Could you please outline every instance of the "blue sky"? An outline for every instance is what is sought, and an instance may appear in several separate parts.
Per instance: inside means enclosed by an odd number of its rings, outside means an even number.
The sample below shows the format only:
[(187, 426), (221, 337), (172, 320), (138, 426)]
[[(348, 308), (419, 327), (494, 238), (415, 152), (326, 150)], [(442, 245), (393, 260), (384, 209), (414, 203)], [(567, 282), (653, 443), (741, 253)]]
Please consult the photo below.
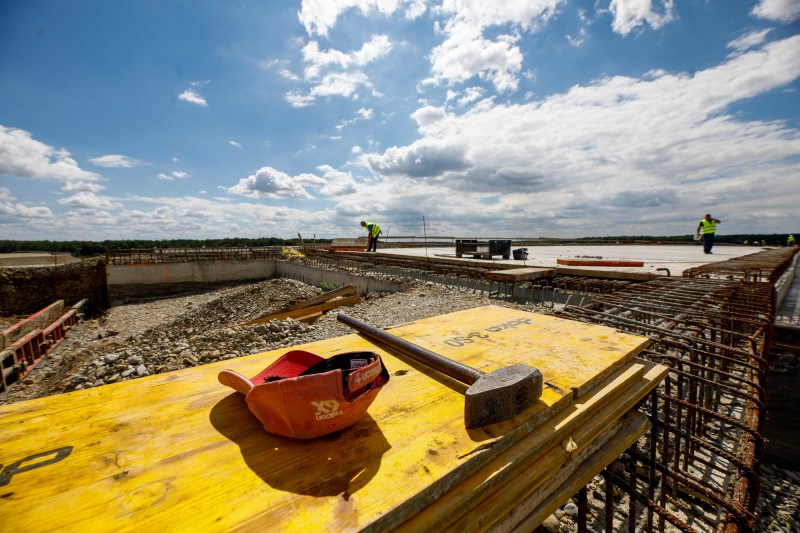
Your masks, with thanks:
[(427, 235), (559, 237), (690, 234), (706, 211), (722, 220), (719, 233), (780, 233), (800, 230), (800, 0), (503, 0), (310, 0), (306, 1), (114, 0), (4, 0), (0, 5), (0, 239), (73, 240), (312, 236), (327, 238), (361, 235), (360, 219), (378, 222), (390, 236), (411, 235)]

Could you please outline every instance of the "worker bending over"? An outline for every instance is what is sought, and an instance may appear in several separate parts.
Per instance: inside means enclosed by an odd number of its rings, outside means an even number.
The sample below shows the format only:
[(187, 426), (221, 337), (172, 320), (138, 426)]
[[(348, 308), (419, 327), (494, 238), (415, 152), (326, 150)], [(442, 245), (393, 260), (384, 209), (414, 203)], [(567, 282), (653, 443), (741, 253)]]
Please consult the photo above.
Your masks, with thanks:
[(365, 251), (370, 252), (368, 251), (377, 252), (376, 246), (377, 248), (378, 238), (381, 232), (381, 228), (377, 224), (370, 222), (364, 221), (360, 221), (361, 226), (366, 228), (368, 233), (368, 246)]

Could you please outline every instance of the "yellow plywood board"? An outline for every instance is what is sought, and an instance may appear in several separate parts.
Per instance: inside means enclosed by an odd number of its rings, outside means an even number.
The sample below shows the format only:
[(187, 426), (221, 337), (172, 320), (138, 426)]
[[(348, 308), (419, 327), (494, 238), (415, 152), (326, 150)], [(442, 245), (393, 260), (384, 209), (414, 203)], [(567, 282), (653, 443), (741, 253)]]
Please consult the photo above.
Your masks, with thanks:
[(390, 330), (396, 335), (486, 372), (517, 362), (539, 367), (547, 384), (541, 400), (515, 419), (476, 430), (466, 430), (463, 420), (463, 392), (467, 387), (354, 334), (302, 346), (325, 357), (345, 351), (371, 349), (380, 353), (392, 376), (362, 421), (338, 433), (306, 442), (267, 434), (246, 406), (242, 396), (219, 384), (216, 375), (226, 367), (253, 376), (287, 350), (275, 351), (156, 376), (0, 407), (0, 462), (5, 466), (0, 477), (0, 520), (20, 531), (167, 529), (171, 531), (288, 530), (340, 531), (392, 527), (403, 522), (526, 436), (548, 418), (573, 404), (572, 386), (585, 391), (620, 369), (645, 347), (648, 339), (605, 328), (496, 306), (488, 306), (409, 323)]
[[(496, 456), (479, 470), (405, 523), (403, 527), (411, 531), (419, 531), (425, 529), (469, 531), (478, 531), (495, 523), (535, 491), (551, 492), (557, 489), (556, 472), (579, 457), (585, 459), (591, 444), (612, 428), (664, 379), (668, 370), (665, 366), (637, 359), (627, 364), (618, 374), (611, 376), (573, 404), (546, 421), (513, 446)], [(608, 465), (611, 460), (590, 465), (589, 469), (596, 473)], [(547, 495), (538, 494), (539, 502)], [(567, 443), (572, 443), (572, 448), (567, 452)]]

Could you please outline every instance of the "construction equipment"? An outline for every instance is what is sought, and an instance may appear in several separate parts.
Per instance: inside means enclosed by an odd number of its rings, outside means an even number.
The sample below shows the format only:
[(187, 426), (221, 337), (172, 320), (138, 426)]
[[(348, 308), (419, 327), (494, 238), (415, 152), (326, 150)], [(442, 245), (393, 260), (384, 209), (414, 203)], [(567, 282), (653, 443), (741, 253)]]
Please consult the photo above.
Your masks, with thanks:
[(467, 428), (476, 428), (511, 419), (535, 403), (542, 395), (543, 379), (540, 369), (526, 365), (518, 364), (500, 368), (487, 374), (433, 352), (352, 317), (339, 313), (337, 319), (373, 340), (377, 340), (426, 365), (465, 384), (470, 385), (465, 394), (465, 424)]

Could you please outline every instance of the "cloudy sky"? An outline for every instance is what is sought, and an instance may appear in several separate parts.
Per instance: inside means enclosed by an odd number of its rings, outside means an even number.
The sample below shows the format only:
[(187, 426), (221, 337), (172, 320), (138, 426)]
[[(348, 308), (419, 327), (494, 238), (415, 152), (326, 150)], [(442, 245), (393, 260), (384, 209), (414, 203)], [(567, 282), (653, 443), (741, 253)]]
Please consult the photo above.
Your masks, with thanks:
[(327, 238), (361, 235), (360, 219), (376, 221), (391, 236), (535, 236), (690, 235), (706, 211), (723, 221), (719, 233), (800, 233), (800, 0), (274, 0), (74, 0), (4, 0), (0, 5), (0, 239), (82, 240), (296, 236)]

